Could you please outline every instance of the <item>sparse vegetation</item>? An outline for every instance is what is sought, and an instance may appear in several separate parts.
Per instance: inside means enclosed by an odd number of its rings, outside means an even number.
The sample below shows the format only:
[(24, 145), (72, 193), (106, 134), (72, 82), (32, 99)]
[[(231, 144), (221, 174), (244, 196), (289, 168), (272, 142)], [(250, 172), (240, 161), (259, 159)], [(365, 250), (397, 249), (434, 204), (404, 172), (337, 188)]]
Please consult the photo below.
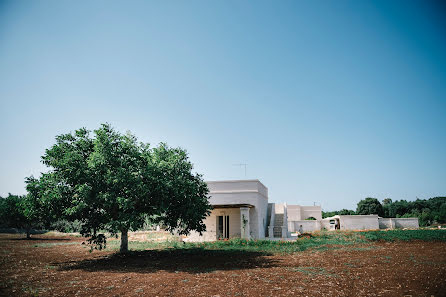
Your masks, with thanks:
[(397, 229), (394, 230), (370, 231), (360, 232), (366, 240), (371, 241), (393, 241), (397, 240), (408, 241), (412, 240), (433, 241), (446, 241), (446, 230), (425, 229), (411, 230), (405, 230)]
[[(393, 230), (371, 231), (353, 232), (355, 231), (343, 231), (331, 232), (329, 231), (315, 232), (312, 237), (305, 237), (292, 241), (286, 241), (280, 240), (276, 241), (266, 240), (249, 240), (236, 238), (228, 240), (222, 240), (211, 242), (194, 243), (192, 242), (183, 242), (176, 240), (170, 240), (161, 242), (153, 241), (129, 241), (129, 249), (136, 251), (152, 249), (211, 250), (227, 250), (257, 252), (278, 253), (291, 253), (303, 251), (310, 249), (323, 250), (336, 248), (339, 246), (343, 246), (358, 250), (361, 249), (370, 249), (367, 247), (352, 247), (356, 244), (365, 244), (376, 241), (414, 240), (435, 241), (446, 241), (446, 230), (431, 230), (421, 229), (419, 230)], [(115, 240), (109, 242), (107, 249), (117, 250), (119, 247), (119, 242)]]
[[(1, 267), (0, 280), (3, 284), (4, 295), (15, 296), (19, 292), (27, 295), (52, 296), (56, 295), (73, 296), (94, 296), (125, 295), (132, 292), (156, 296), (163, 289), (175, 296), (195, 296), (197, 291), (186, 295), (184, 290), (196, 287), (207, 295), (212, 296), (214, 287), (229, 283), (236, 284), (235, 279), (244, 284), (249, 283), (244, 290), (255, 297), (265, 290), (272, 296), (293, 295), (283, 289), (289, 287), (290, 280), (312, 296), (333, 294), (330, 283), (335, 282), (343, 286), (345, 294), (361, 295), (365, 287), (369, 288), (372, 295), (378, 295), (382, 287), (370, 286), (369, 278), (378, 283), (387, 283), (385, 288), (393, 296), (403, 296), (408, 287), (423, 296), (426, 288), (433, 288), (431, 294), (440, 296), (445, 288), (437, 285), (442, 283), (445, 259), (446, 230), (415, 230), (363, 231), (322, 231), (291, 241), (250, 240), (236, 239), (199, 243), (181, 242), (179, 237), (170, 236), (165, 232), (130, 232), (129, 237), (130, 253), (118, 253), (120, 243), (119, 239), (109, 240), (106, 249), (92, 254), (88, 253), (88, 247), (83, 243), (85, 239), (61, 233), (51, 232), (34, 238), (33, 244), (15, 235), (0, 234)], [(405, 272), (403, 278), (393, 278), (395, 266)], [(235, 296), (241, 289), (237, 284), (230, 293)], [(23, 278), (10, 278), (20, 273)], [(356, 287), (343, 285), (355, 282)], [(28, 282), (32, 277), (33, 283)]]

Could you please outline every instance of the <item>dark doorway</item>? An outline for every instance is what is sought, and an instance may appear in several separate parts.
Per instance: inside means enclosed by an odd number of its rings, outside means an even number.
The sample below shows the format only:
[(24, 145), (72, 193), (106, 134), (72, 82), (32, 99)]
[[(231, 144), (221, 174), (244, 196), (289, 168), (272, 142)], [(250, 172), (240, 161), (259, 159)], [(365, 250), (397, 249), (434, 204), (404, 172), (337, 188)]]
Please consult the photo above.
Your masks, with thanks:
[(217, 219), (217, 239), (229, 239), (229, 216), (218, 216)]

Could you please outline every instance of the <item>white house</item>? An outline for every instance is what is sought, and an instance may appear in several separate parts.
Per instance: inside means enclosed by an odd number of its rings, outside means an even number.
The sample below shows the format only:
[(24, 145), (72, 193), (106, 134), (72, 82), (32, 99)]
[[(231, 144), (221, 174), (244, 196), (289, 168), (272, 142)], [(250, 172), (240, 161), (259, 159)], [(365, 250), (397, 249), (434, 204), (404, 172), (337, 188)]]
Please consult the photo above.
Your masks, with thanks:
[(376, 215), (340, 215), (329, 218), (323, 219), (321, 206), (307, 206), (270, 203), (268, 201), (268, 189), (258, 179), (253, 180), (242, 180), (208, 181), (209, 193), (209, 200), (213, 208), (210, 215), (204, 220), (206, 231), (201, 235), (196, 232), (191, 233), (186, 240), (191, 241), (214, 241), (220, 239), (235, 238), (260, 239), (289, 238), (293, 232), (310, 232), (324, 229), (329, 230), (355, 230), (397, 228), (418, 228), (418, 218), (403, 219), (391, 218), (381, 218)]
[[(294, 226), (302, 223), (309, 232), (318, 227), (320, 228), (316, 223), (322, 219), (320, 206), (306, 206), (268, 203), (268, 189), (258, 179), (253, 180), (242, 180), (208, 181), (210, 202), (213, 207), (211, 214), (204, 220), (207, 230), (200, 236), (198, 233), (194, 232), (188, 236), (188, 240), (193, 241), (212, 241), (220, 239), (239, 237), (249, 239), (262, 239), (266, 237), (279, 237), (277, 238), (289, 237), (290, 232), (294, 231)], [(315, 221), (305, 221), (306, 218), (314, 217)], [(288, 229), (289, 224), (292, 228)]]

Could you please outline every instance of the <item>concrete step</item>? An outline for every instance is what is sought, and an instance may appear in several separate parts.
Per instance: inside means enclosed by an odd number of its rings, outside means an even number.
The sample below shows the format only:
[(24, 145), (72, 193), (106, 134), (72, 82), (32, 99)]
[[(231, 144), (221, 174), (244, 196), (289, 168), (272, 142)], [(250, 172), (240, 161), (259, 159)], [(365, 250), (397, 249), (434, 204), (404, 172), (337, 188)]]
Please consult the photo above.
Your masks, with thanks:
[(278, 238), (282, 237), (282, 227), (274, 227), (273, 230), (273, 237)]
[(282, 226), (283, 224), (283, 214), (276, 214), (275, 217), (274, 222), (274, 226)]

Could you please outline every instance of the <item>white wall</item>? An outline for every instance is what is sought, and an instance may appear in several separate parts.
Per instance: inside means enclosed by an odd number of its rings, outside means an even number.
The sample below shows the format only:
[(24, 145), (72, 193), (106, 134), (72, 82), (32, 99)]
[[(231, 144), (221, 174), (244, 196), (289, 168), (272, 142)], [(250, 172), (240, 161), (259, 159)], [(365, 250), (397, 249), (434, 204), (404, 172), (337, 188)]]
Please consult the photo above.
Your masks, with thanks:
[(217, 236), (216, 215), (215, 211), (213, 210), (210, 215), (206, 217), (203, 221), (206, 226), (206, 231), (202, 233), (201, 237), (199, 233), (194, 231), (189, 234), (186, 238), (187, 241), (201, 242), (206, 241), (215, 241), (217, 240)]
[[(249, 218), (250, 236), (254, 239), (260, 239), (265, 237), (267, 226), (268, 190), (259, 180), (238, 180), (236, 181), (213, 181), (207, 182), (209, 189), (209, 200), (212, 205), (229, 205), (246, 204), (253, 205), (249, 211)], [(216, 240), (216, 217), (226, 211), (230, 218), (230, 237), (240, 237), (240, 208), (226, 208), (214, 209), (209, 217), (204, 220), (208, 230), (202, 236), (192, 233), (188, 238), (192, 241), (209, 241)]]
[(301, 220), (304, 220), (308, 218), (313, 217), (317, 220), (321, 220), (322, 218), (322, 211), (321, 206), (301, 206)]
[(376, 215), (340, 215), (340, 229), (343, 230), (368, 230), (379, 229), (378, 216)]
[(204, 221), (207, 230), (205, 231), (201, 237), (198, 232), (192, 232), (187, 238), (191, 241), (213, 241), (217, 240), (217, 216), (229, 216), (229, 234), (230, 238), (235, 237), (241, 237), (241, 227), (240, 208), (227, 208), (223, 209), (214, 209), (211, 213)]
[(418, 218), (392, 218), (392, 220), (394, 223), (395, 228), (419, 228), (419, 222)]
[(299, 205), (287, 205), (287, 211), (288, 221), (297, 221), (302, 220), (301, 211), (301, 206)]
[(419, 228), (419, 222), (418, 218), (414, 217), (415, 218), (379, 218), (379, 225), (380, 229), (385, 229), (404, 228)]
[(295, 221), (309, 219), (307, 218), (313, 217), (317, 220), (321, 220), (322, 218), (322, 213), (321, 206), (311, 206), (291, 205), (287, 205), (288, 219), (290, 221)]
[(233, 192), (252, 192), (259, 193), (265, 197), (268, 197), (268, 189), (258, 180), (233, 180), (229, 181), (208, 181), (206, 182), (208, 186), (210, 193)]
[(294, 232), (299, 231), (300, 226), (302, 225), (302, 228), (303, 232), (310, 232), (317, 231), (321, 230), (321, 225), (320, 221), (314, 220), (301, 220), (297, 221), (289, 221), (288, 224), (288, 232)]
[(394, 227), (391, 218), (379, 218), (378, 220), (379, 224), (379, 228), (382, 229), (393, 229)]
[[(268, 227), (267, 222), (267, 217), (268, 201), (267, 197), (266, 199), (262, 197), (261, 199), (260, 197), (256, 207), (250, 209), (250, 218), (254, 218), (251, 221), (254, 221), (254, 219), (257, 216), (257, 224), (258, 228), (256, 233), (251, 228), (251, 235), (252, 237), (257, 239), (261, 239), (265, 238), (266, 234), (266, 231)], [(252, 226), (251, 224), (250, 227)]]

